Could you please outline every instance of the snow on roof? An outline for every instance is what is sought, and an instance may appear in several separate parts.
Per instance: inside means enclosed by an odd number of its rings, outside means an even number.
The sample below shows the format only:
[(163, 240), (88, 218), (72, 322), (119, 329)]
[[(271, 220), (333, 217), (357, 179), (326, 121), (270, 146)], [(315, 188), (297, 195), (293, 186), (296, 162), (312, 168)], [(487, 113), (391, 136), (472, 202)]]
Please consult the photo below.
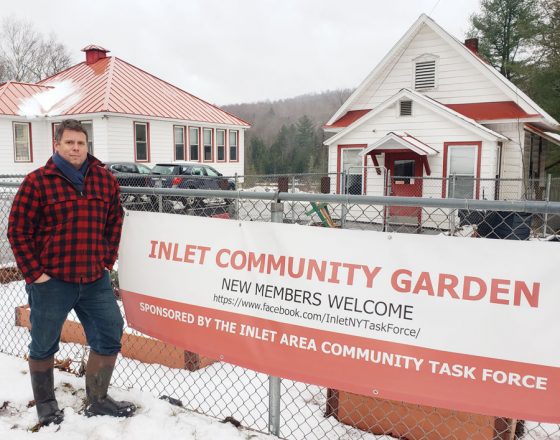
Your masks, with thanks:
[(14, 82), (10, 81), (0, 85), (0, 115), (20, 115), (20, 105), (28, 98), (38, 93), (44, 92), (50, 89), (52, 87), (27, 83)]
[(71, 80), (67, 80), (57, 83), (52, 83), (51, 86), (31, 96), (22, 99), (18, 114), (29, 118), (43, 116), (50, 116), (62, 114), (68, 109), (74, 105), (79, 101), (81, 95), (79, 90)]

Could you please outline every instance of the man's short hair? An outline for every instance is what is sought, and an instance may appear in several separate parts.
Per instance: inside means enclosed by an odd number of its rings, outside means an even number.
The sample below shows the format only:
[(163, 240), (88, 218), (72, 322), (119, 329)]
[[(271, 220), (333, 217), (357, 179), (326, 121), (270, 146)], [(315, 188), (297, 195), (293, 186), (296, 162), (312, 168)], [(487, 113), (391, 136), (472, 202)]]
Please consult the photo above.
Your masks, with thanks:
[(65, 130), (80, 132), (86, 134), (86, 144), (88, 141), (88, 134), (86, 130), (82, 125), (80, 121), (73, 119), (66, 119), (61, 122), (57, 128), (55, 134), (55, 142), (60, 143), (63, 134)]

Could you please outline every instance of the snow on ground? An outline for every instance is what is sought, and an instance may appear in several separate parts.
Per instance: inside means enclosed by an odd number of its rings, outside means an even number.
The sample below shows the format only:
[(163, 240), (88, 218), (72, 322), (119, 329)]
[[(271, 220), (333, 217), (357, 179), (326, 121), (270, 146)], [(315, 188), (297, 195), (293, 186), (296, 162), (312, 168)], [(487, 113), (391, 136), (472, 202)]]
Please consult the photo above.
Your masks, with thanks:
[(151, 439), (159, 437), (203, 440), (232, 439), (270, 439), (274, 437), (244, 429), (239, 429), (228, 423), (221, 423), (217, 420), (191, 412), (158, 399), (149, 393), (136, 390), (111, 390), (111, 395), (120, 400), (129, 400), (135, 402), (139, 408), (136, 415), (131, 418), (92, 417), (88, 418), (81, 414), (85, 395), (83, 379), (65, 372), (55, 371), (55, 379), (56, 393), (60, 406), (64, 408), (65, 420), (60, 426), (53, 425), (41, 428), (36, 434), (30, 430), (37, 424), (36, 407), (28, 407), (29, 402), (33, 399), (27, 365), (22, 359), (0, 354), (0, 383), (2, 387), (0, 391), (0, 439), (53, 439), (70, 438), (74, 440), (87, 439), (112, 439), (133, 440)]

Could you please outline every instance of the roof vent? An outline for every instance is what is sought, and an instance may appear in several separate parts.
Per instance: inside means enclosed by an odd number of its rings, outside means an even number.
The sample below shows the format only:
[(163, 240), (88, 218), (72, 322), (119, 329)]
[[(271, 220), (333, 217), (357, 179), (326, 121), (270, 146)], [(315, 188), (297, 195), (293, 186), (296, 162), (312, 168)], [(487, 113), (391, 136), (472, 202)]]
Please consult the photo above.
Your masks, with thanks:
[(431, 89), (435, 88), (435, 78), (436, 60), (426, 61), (416, 62), (415, 69), (415, 90), (422, 90)]
[(479, 42), (478, 38), (469, 38), (471, 39), (466, 39), (464, 43), (466, 47), (474, 53), (478, 53), (478, 48)]
[(400, 101), (400, 116), (412, 116), (412, 101), (410, 100), (402, 100), (404, 101)]
[(94, 45), (88, 45), (81, 50), (86, 53), (86, 64), (88, 65), (93, 64), (99, 60), (107, 57), (106, 54), (110, 51), (100, 46)]

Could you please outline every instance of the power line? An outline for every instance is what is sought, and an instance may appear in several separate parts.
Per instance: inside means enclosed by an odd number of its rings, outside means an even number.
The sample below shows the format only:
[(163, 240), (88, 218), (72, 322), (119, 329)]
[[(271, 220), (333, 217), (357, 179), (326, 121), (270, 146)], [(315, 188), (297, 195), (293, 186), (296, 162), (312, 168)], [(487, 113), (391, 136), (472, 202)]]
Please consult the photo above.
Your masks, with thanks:
[(432, 8), (429, 14), (431, 17), (434, 11), (437, 7), (439, 4), (441, 0), (437, 0), (435, 4)]

